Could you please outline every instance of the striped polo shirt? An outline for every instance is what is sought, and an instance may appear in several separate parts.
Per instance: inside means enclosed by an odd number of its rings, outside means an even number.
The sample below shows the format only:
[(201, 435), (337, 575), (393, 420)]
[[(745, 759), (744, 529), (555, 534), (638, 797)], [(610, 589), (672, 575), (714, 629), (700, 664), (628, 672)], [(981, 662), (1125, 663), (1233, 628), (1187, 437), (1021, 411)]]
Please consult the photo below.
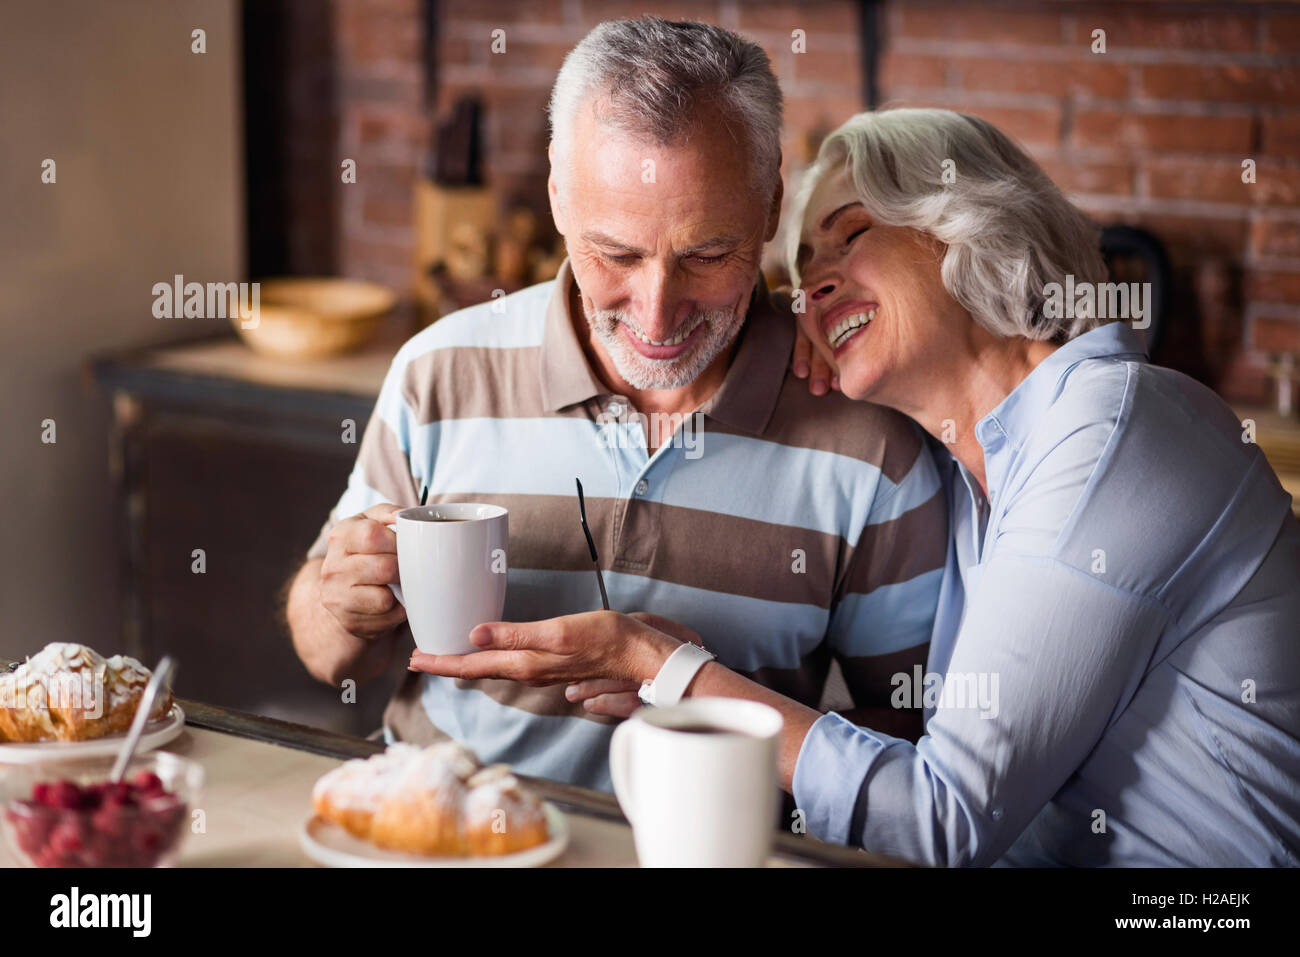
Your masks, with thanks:
[[(599, 592), (580, 522), (574, 479), (580, 479), (612, 609), (658, 613), (694, 628), (723, 664), (810, 706), (818, 707), (832, 659), (839, 662), (856, 706), (887, 704), (891, 675), (924, 663), (946, 554), (947, 514), (936, 469), (917, 425), (896, 412), (834, 394), (817, 398), (789, 371), (795, 327), (787, 305), (758, 284), (722, 385), (658, 450), (649, 450), (634, 406), (601, 383), (587, 362), (570, 314), (572, 274), (566, 261), (555, 280), (446, 316), (402, 345), (388, 371), (346, 488), (307, 556), (324, 557), (332, 523), (381, 502), (412, 506), (427, 483), (430, 502), (483, 502), (510, 510), (506, 620), (535, 620), (600, 608)], [(526, 773), (609, 791), (608, 744), (616, 719), (590, 714), (564, 697), (564, 684), (539, 689), (507, 680), (462, 680), (410, 672), (385, 711), (385, 737), (424, 743), (447, 735), (471, 747), (486, 761), (507, 763)], [(408, 626), (402, 625), (398, 648), (414, 647)]]

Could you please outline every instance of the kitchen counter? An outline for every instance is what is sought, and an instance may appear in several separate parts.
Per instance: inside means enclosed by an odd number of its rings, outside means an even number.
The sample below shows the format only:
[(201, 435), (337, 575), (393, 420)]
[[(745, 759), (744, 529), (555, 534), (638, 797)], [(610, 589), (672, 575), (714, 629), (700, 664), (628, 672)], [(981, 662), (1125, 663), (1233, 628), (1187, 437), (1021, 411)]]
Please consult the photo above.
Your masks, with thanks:
[[(181, 699), (188, 721), (183, 733), (163, 749), (201, 763), (206, 779), (199, 807), (204, 811), (205, 832), (185, 836), (177, 865), (184, 867), (287, 867), (314, 866), (298, 846), (298, 831), (313, 814), (310, 797), (314, 781), (346, 759), (370, 755), (384, 749), (376, 742)], [(569, 847), (549, 867), (620, 867), (637, 865), (632, 831), (612, 795), (520, 774), (521, 781), (566, 814), (570, 831)], [(768, 866), (788, 867), (845, 866), (901, 866), (901, 861), (825, 843), (809, 836), (778, 833)], [(10, 848), (0, 845), (0, 866), (11, 867), (17, 863)]]
[(1277, 474), (1280, 482), (1292, 498), (1293, 511), (1300, 517), (1300, 419), (1295, 416), (1283, 417), (1274, 410), (1264, 407), (1239, 406), (1234, 410), (1243, 424), (1243, 432), (1248, 421), (1254, 424), (1256, 441)]

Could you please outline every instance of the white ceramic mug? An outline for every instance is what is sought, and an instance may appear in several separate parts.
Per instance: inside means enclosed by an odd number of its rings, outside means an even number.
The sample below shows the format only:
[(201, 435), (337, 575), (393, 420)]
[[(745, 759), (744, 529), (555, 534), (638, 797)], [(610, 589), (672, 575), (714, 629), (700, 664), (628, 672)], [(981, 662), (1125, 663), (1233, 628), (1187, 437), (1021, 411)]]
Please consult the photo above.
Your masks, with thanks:
[(430, 654), (464, 654), (480, 650), (469, 641), (469, 633), (480, 623), (500, 620), (504, 609), (507, 573), (508, 513), (502, 506), (472, 503), (446, 503), (413, 507), (400, 510), (391, 526), (397, 537), (400, 585), (388, 585), (405, 608), (417, 648)]
[[(643, 707), (616, 728), (610, 743), (610, 768), (615, 794), (633, 829), (639, 863), (645, 867), (756, 867), (762, 865), (770, 852), (778, 805), (777, 753), (783, 720), (779, 712), (764, 704), (738, 699), (701, 697), (688, 699), (668, 708)], [(702, 732), (680, 730), (689, 727), (718, 729)]]

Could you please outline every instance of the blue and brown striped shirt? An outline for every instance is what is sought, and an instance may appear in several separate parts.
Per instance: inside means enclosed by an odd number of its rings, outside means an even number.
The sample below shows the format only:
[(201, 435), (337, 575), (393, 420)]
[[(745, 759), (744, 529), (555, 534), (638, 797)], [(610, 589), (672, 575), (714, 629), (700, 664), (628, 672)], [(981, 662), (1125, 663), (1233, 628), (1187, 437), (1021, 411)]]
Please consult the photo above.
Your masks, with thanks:
[[(834, 394), (816, 399), (789, 371), (795, 326), (788, 309), (759, 284), (722, 386), (659, 450), (648, 449), (634, 407), (599, 382), (583, 353), (570, 311), (571, 272), (565, 262), (557, 279), (448, 316), (411, 338), (393, 358), (347, 486), (308, 556), (323, 557), (331, 524), (381, 501), (412, 506), (427, 483), (431, 502), (475, 501), (510, 509), (506, 620), (534, 620), (599, 608), (601, 602), (578, 515), (574, 478), (581, 479), (612, 609), (654, 612), (693, 627), (722, 663), (815, 708), (834, 659), (857, 706), (886, 704), (892, 675), (925, 661), (946, 551), (947, 516), (936, 468), (916, 426), (899, 413)], [(536, 688), (505, 680), (469, 681), (411, 673), (384, 713), (388, 740), (428, 741), (449, 734), (492, 762), (508, 762), (522, 772), (609, 791), (608, 744), (616, 719), (591, 715), (564, 697), (564, 685)], [(405, 625), (398, 641), (413, 644)]]

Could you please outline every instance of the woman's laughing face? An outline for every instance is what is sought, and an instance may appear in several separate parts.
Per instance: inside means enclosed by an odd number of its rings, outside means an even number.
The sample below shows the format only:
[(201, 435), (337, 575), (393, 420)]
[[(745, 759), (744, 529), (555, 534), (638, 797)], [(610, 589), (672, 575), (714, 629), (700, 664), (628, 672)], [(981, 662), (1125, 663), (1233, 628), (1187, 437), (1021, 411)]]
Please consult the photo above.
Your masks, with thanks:
[(837, 371), (841, 389), (847, 396), (901, 407), (909, 404), (908, 395), (936, 370), (944, 343), (959, 332), (964, 313), (943, 287), (940, 270), (944, 247), (914, 228), (877, 224), (865, 209), (846, 167), (824, 175), (809, 198), (802, 224), (798, 262), (804, 308), (798, 319), (805, 334)]

